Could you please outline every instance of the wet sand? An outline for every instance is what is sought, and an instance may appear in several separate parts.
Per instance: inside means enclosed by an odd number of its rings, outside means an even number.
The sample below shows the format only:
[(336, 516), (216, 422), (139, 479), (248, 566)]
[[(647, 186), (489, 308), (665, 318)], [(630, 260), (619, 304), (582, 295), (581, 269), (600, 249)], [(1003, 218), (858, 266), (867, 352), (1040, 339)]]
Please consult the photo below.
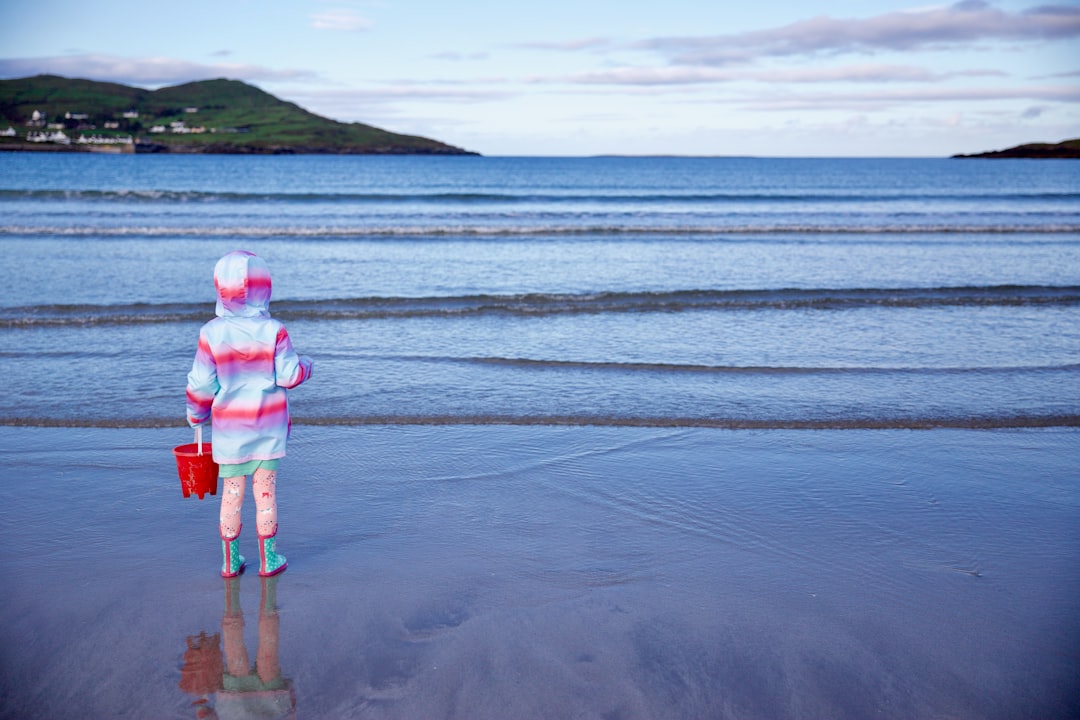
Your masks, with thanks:
[[(265, 602), (261, 579), (251, 569), (234, 585), (239, 608), (227, 606), (228, 586), (218, 575), (217, 500), (182, 499), (169, 448), (190, 441), (184, 428), (132, 430), (1, 427), (0, 716), (7, 718), (118, 717), (193, 718), (213, 707), (223, 719), (245, 702), (285, 717), (344, 718), (1080, 718), (1080, 433), (1074, 429), (881, 431), (732, 431), (679, 428), (300, 426), (279, 479), (280, 549), (290, 560)], [(254, 505), (248, 487), (241, 551), (255, 562)], [(258, 657), (260, 673), (245, 674)]]

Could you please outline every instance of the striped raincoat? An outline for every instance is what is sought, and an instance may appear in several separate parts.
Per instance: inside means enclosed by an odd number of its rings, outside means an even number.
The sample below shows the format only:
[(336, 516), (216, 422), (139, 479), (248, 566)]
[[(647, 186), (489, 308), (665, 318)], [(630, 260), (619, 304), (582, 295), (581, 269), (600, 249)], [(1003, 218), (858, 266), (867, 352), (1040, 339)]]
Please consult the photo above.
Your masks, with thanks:
[(187, 419), (192, 428), (211, 419), (213, 459), (220, 464), (240, 464), (255, 460), (270, 460), (285, 456), (290, 426), (287, 389), (296, 387), (312, 375), (312, 359), (297, 355), (284, 326), (270, 316), (271, 279), (268, 267), (260, 258), (246, 251), (234, 251), (221, 258), (215, 267), (214, 278), (218, 296), (215, 319), (201, 327), (197, 352), (187, 380)]

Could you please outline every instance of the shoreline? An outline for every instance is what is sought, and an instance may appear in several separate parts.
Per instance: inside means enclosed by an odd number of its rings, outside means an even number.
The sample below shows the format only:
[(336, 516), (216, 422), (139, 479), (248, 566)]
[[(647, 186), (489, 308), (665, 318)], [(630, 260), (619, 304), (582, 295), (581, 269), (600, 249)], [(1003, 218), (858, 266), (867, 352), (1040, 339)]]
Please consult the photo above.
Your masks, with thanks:
[(154, 155), (298, 155), (415, 156), (446, 156), (450, 157), (467, 156), (481, 157), (480, 153), (469, 151), (452, 152), (448, 151), (393, 148), (356, 148), (293, 146), (254, 146), (223, 144), (219, 145), (206, 145), (171, 143), (135, 143), (131, 145), (109, 145), (97, 146), (91, 145), (19, 142), (0, 142), (0, 152), (86, 153), (91, 154)]
[[(743, 431), (882, 431), (898, 430), (925, 431), (950, 429), (969, 430), (1063, 429), (1080, 427), (1080, 415), (1055, 414), (1051, 415), (1012, 415), (996, 417), (913, 418), (775, 419), (664, 417), (603, 417), (570, 415), (534, 416), (530, 415), (512, 416), (439, 415), (434, 416), (388, 415), (353, 417), (331, 417), (297, 416), (292, 419), (293, 426), (354, 428), (377, 426), (414, 427), (549, 427), (648, 428), (656, 429), (673, 428)], [(15, 418), (0, 418), (0, 427), (93, 429), (147, 429), (188, 428), (184, 422), (173, 419), (113, 420), (107, 419), (57, 418)]]

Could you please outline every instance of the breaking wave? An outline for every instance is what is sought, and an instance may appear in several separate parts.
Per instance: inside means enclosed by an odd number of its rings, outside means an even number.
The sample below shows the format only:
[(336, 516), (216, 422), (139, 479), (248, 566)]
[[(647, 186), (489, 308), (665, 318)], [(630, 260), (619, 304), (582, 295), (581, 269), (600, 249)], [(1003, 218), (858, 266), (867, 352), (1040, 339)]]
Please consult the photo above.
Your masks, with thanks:
[[(966, 416), (932, 416), (793, 418), (686, 417), (649, 416), (553, 415), (463, 415), (405, 415), (293, 416), (292, 425), (325, 426), (414, 425), (496, 425), (541, 426), (672, 427), (691, 427), (727, 430), (899, 430), (965, 429), (984, 430), (1009, 429), (1080, 428), (1080, 414), (1022, 414)], [(30, 427), (149, 428), (187, 427), (184, 422), (173, 417), (149, 418), (61, 418), (42, 416), (0, 417), (0, 426)]]
[(1007, 221), (978, 223), (962, 222), (945, 223), (900, 221), (889, 217), (872, 219), (859, 223), (825, 222), (819, 223), (797, 222), (718, 223), (715, 216), (696, 222), (669, 219), (655, 224), (612, 221), (571, 223), (517, 217), (513, 223), (448, 223), (418, 224), (412, 217), (396, 224), (267, 226), (233, 225), (201, 226), (196, 225), (136, 226), (70, 225), (0, 225), (0, 236), (35, 237), (140, 238), (256, 238), (337, 239), (360, 238), (490, 237), (495, 238), (560, 236), (681, 236), (860, 235), (916, 235), (920, 234), (951, 235), (1047, 235), (1080, 234), (1080, 226), (1070, 214), (1070, 221), (1054, 222), (1043, 216), (1032, 219), (1021, 217)]
[[(749, 203), (861, 203), (918, 201), (927, 199), (926, 193), (910, 192), (883, 193), (879, 192), (807, 193), (777, 192), (594, 192), (582, 191), (513, 193), (505, 192), (261, 192), (139, 189), (0, 189), (0, 201), (35, 200), (58, 201), (129, 202), (276, 203), (342, 203), (379, 205), (409, 203), (467, 204), (484, 203), (515, 204), (553, 203), (632, 204), (659, 204), (676, 203), (699, 204)], [(931, 196), (935, 201), (1006, 202), (1045, 201), (1066, 203), (1080, 200), (1080, 194), (1071, 192), (935, 193)]]
[[(604, 292), (581, 294), (545, 294), (473, 295), (437, 297), (371, 297), (324, 300), (280, 300), (273, 303), (274, 315), (284, 320), (352, 320), (423, 317), (459, 317), (481, 315), (539, 316), (577, 314), (712, 311), (798, 310), (840, 310), (871, 307), (908, 308), (959, 306), (1072, 306), (1080, 304), (1080, 286), (1040, 286), (1006, 285), (988, 286), (917, 288), (731, 290), (695, 290), (664, 292)], [(43, 305), (0, 308), (0, 328), (178, 323), (202, 322), (213, 315), (211, 303), (137, 303), (114, 305)]]

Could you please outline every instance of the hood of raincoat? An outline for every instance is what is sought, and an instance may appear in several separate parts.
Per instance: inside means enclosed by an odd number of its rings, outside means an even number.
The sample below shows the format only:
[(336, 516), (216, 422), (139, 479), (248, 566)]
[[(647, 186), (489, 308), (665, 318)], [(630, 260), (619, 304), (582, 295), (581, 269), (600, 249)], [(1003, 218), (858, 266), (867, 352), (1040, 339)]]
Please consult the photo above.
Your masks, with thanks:
[(247, 251), (232, 251), (217, 261), (214, 272), (214, 281), (218, 296), (216, 307), (216, 315), (223, 317), (269, 317), (269, 305), (271, 294), (271, 278), (268, 266), (261, 258)]

